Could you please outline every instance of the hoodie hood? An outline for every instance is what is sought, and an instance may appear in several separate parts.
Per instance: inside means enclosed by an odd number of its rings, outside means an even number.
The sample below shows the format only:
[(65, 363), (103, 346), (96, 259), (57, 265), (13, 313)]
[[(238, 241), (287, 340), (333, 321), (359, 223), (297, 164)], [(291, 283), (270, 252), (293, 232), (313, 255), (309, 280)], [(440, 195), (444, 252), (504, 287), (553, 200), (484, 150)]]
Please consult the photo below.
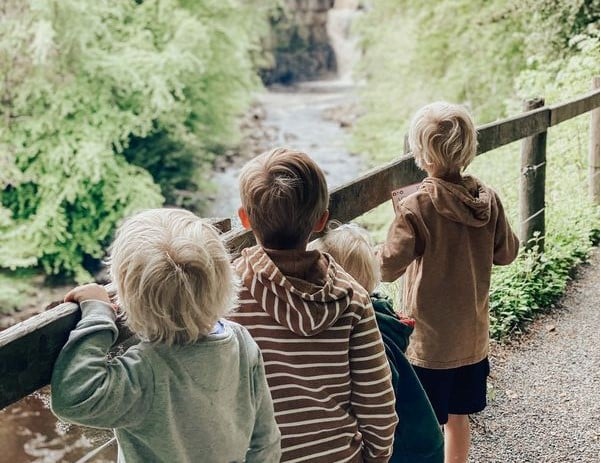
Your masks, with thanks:
[(473, 227), (481, 227), (486, 225), (490, 221), (491, 213), (492, 194), (490, 190), (473, 177), (469, 176), (463, 176), (461, 183), (453, 183), (438, 178), (428, 177), (423, 181), (420, 188), (427, 192), (437, 212), (450, 220), (464, 224)]
[(355, 289), (350, 276), (327, 254), (316, 251), (276, 250), (266, 250), (257, 245), (243, 250), (236, 263), (238, 275), (242, 275), (245, 286), (256, 301), (276, 322), (301, 336), (313, 336), (331, 327), (346, 310), (352, 300)]

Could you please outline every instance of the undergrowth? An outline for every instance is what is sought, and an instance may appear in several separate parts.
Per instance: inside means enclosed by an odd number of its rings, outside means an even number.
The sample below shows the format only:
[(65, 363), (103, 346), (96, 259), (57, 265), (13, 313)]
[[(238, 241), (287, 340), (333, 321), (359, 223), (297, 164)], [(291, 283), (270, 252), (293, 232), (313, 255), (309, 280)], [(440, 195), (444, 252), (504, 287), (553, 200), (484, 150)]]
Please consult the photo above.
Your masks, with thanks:
[(499, 340), (520, 329), (538, 314), (552, 307), (563, 294), (569, 281), (571, 280), (576, 267), (587, 260), (591, 243), (582, 242), (577, 246), (572, 246), (570, 250), (555, 241), (546, 246), (545, 252), (541, 253), (536, 245), (530, 250), (522, 251), (512, 266), (496, 268), (493, 274), (490, 296), (490, 334), (492, 338)]

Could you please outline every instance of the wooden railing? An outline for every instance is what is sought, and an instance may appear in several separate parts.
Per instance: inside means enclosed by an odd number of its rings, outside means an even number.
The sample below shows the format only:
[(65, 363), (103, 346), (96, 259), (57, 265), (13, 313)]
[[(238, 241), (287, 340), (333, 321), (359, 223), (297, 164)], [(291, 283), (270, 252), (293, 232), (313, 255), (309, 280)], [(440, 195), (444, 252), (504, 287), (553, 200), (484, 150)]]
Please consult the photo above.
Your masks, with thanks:
[[(54, 363), (70, 332), (80, 318), (78, 306), (71, 303), (64, 303), (0, 332), (0, 409), (8, 405), (49, 383)], [(532, 145), (531, 137), (539, 137), (536, 144), (540, 147), (540, 136), (553, 126), (584, 113), (592, 111), (592, 137), (591, 142), (593, 169), (596, 188), (592, 186), (594, 199), (598, 202), (599, 188), (599, 121), (599, 92), (597, 83), (597, 89), (569, 102), (556, 105), (539, 107), (516, 116), (486, 124), (478, 128), (478, 155), (524, 138), (524, 146)], [(335, 189), (331, 194), (329, 210), (332, 219), (347, 222), (389, 200), (391, 191), (424, 179), (424, 173), (415, 166), (412, 156), (405, 154), (397, 160), (368, 172), (358, 178)], [(239, 230), (225, 231), (224, 239), (231, 252), (236, 255), (244, 248), (255, 243), (251, 232)], [(522, 172), (527, 173), (537, 166), (522, 165)], [(223, 231), (229, 228), (228, 221), (218, 222)], [(528, 220), (530, 211), (522, 211), (522, 217)], [(130, 335), (122, 328), (121, 338), (125, 339)], [(528, 236), (522, 236), (522, 241), (527, 241)], [(535, 228), (528, 233), (539, 231)]]

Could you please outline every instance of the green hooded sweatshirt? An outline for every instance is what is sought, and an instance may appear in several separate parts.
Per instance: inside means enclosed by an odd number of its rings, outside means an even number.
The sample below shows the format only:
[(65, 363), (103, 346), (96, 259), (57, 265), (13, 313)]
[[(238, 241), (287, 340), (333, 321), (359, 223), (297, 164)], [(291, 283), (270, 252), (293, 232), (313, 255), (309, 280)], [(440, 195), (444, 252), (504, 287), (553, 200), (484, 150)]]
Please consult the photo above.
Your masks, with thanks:
[(413, 369), (404, 354), (408, 346), (413, 327), (402, 322), (394, 311), (391, 299), (376, 293), (371, 296), (376, 317), (376, 321), (381, 332), (392, 375), (392, 383), (396, 399), (396, 411), (399, 418), (399, 422), (395, 431), (393, 453), (389, 463), (442, 463), (444, 459), (444, 445), (442, 433), (436, 417), (425, 393)]

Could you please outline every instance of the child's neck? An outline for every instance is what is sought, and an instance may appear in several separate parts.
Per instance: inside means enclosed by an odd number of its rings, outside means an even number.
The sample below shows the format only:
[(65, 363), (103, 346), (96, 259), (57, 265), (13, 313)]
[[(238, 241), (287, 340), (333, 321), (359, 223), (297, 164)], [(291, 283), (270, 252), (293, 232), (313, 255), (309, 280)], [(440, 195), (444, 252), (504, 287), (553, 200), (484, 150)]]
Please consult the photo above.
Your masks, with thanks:
[(461, 183), (463, 177), (459, 171), (454, 171), (450, 172), (428, 172), (429, 176), (436, 178), (452, 183)]

